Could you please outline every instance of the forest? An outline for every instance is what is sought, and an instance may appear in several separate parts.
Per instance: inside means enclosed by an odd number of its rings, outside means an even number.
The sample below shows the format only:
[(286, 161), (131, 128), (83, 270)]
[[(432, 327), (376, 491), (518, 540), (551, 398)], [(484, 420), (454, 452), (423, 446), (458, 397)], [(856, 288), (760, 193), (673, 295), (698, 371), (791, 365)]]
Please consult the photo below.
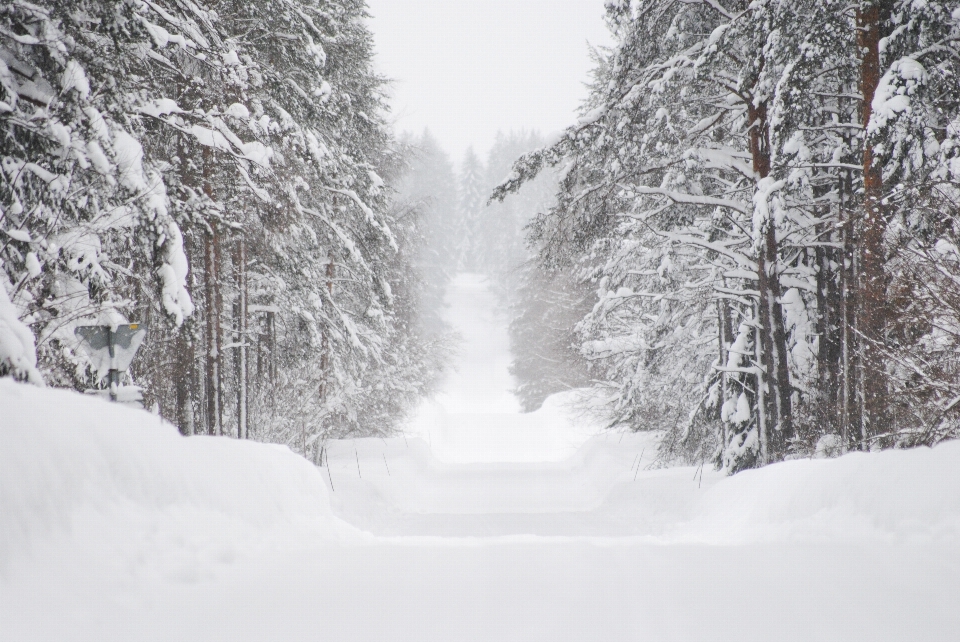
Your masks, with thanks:
[(188, 434), (205, 433), (288, 443), (306, 454), (320, 435), (385, 432), (428, 387), (443, 362), (443, 339), (427, 329), (419, 307), (426, 290), (420, 268), (427, 245), (423, 212), (398, 210), (389, 183), (404, 172), (408, 157), (386, 128), (383, 82), (371, 68), (371, 42), (362, 1), (317, 2), (61, 1), (30, 3), (17, 0), (0, 8), (3, 151), (2, 207), (4, 295), (0, 329), (17, 336), (4, 340), (0, 369), (15, 377), (80, 390), (95, 388), (103, 373), (92, 372), (73, 335), (77, 325), (133, 321), (148, 324), (150, 335), (131, 374), (151, 406)]
[(609, 0), (604, 6), (614, 46), (597, 49), (588, 98), (577, 121), (552, 139), (533, 131), (503, 133), (483, 160), (471, 150), (456, 166), (429, 133), (394, 135), (389, 124), (389, 80), (376, 72), (364, 0), (9, 0), (0, 10), (0, 376), (81, 391), (102, 387), (103, 376), (78, 349), (75, 328), (92, 324), (147, 323), (150, 333), (125, 384), (141, 388), (145, 404), (188, 435), (205, 433), (284, 444), (319, 463), (322, 442), (340, 437), (389, 435), (435, 390), (456, 351), (457, 339), (440, 316), (448, 280), (459, 271), (488, 274), (509, 314), (516, 393), (528, 412), (562, 389), (591, 388), (604, 402), (593, 408), (610, 428), (662, 432), (659, 463), (714, 464), (727, 474), (791, 458), (933, 444), (960, 436), (960, 7), (937, 0)]
[(611, 0), (605, 16), (617, 45), (601, 54), (582, 116), (553, 144), (523, 156), (494, 195), (500, 200), (549, 167), (561, 175), (557, 205), (537, 216), (528, 229), (541, 265), (593, 285), (592, 307), (577, 321), (577, 344), (597, 386), (609, 391), (608, 422), (638, 430), (666, 430), (660, 453), (664, 461), (712, 462), (728, 473), (789, 458), (934, 444), (960, 435), (960, 384), (957, 354), (960, 325), (960, 225), (957, 219), (960, 178), (960, 10), (951, 2), (884, 0), (848, 3), (829, 0), (697, 2)]

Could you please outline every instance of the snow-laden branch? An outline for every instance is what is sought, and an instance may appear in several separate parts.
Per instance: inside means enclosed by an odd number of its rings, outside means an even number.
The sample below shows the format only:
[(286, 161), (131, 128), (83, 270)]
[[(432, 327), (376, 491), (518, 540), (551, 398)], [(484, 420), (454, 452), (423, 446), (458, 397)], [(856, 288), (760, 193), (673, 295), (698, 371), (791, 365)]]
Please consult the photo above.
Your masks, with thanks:
[(647, 195), (658, 195), (663, 196), (678, 204), (689, 204), (701, 206), (722, 207), (726, 207), (745, 214), (749, 214), (753, 212), (743, 204), (732, 200), (702, 195), (694, 195), (661, 188), (657, 188), (641, 186), (633, 186), (629, 188), (635, 193)]

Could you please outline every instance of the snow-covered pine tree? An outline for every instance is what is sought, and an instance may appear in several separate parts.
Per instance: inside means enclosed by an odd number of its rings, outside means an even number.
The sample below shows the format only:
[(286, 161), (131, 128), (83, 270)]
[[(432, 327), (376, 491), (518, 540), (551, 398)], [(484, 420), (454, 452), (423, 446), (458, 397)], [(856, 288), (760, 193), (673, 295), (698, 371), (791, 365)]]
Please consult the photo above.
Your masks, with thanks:
[(591, 382), (587, 364), (580, 354), (576, 333), (576, 325), (590, 310), (594, 304), (593, 289), (589, 283), (578, 278), (576, 271), (569, 266), (547, 268), (531, 258), (518, 271), (519, 288), (510, 298), (513, 317), (509, 327), (512, 361), (510, 371), (517, 384), (516, 394), (524, 412), (530, 412), (539, 409), (547, 397), (555, 393), (587, 386)]
[(459, 224), (461, 228), (458, 250), (458, 268), (470, 272), (480, 272), (483, 266), (480, 242), (487, 188), (483, 165), (471, 146), (465, 153), (458, 176), (458, 192)]
[(927, 444), (957, 433), (956, 400), (960, 395), (955, 383), (960, 366), (956, 358), (957, 323), (960, 316), (955, 297), (957, 271), (956, 252), (960, 173), (958, 137), (960, 130), (960, 61), (960, 9), (952, 2), (897, 2), (864, 3), (860, 8), (860, 22), (876, 23), (878, 70), (866, 128), (863, 162), (871, 161), (873, 180), (863, 204), (864, 243), (860, 251), (866, 279), (862, 316), (872, 323), (860, 331), (864, 345), (864, 376), (868, 381), (864, 394), (866, 447)]
[[(663, 454), (696, 460), (713, 457), (729, 471), (814, 449), (823, 438), (842, 448), (902, 443), (906, 433), (935, 434), (915, 427), (923, 412), (909, 412), (914, 428), (879, 426), (877, 416), (898, 421), (887, 405), (896, 392), (905, 406), (941, 409), (926, 416), (941, 426), (949, 398), (930, 405), (928, 397), (946, 394), (949, 360), (922, 371), (925, 384), (884, 383), (891, 372), (908, 370), (920, 360), (908, 360), (905, 345), (943, 345), (943, 330), (912, 332), (912, 340), (891, 343), (890, 328), (870, 316), (882, 299), (890, 319), (890, 283), (907, 274), (903, 253), (893, 243), (888, 223), (921, 218), (896, 207), (891, 194), (953, 194), (944, 159), (953, 154), (948, 125), (956, 113), (951, 89), (925, 95), (932, 107), (918, 105), (925, 78), (908, 49), (939, 60), (935, 77), (951, 78), (950, 56), (956, 57), (955, 15), (938, 4), (864, 3), (859, 15), (831, 2), (648, 2), (607, 2), (608, 20), (619, 45), (602, 61), (582, 118), (554, 146), (520, 158), (513, 176), (494, 192), (500, 198), (550, 165), (567, 165), (557, 208), (535, 222), (532, 234), (544, 260), (559, 257), (577, 264), (598, 283), (600, 302), (583, 322), (584, 348), (619, 393), (611, 416), (636, 428), (667, 428)], [(950, 241), (940, 235), (940, 250), (911, 232), (912, 256), (936, 266), (938, 256), (950, 257)], [(916, 115), (915, 133), (899, 138), (879, 131), (889, 122)], [(938, 188), (902, 172), (905, 160), (918, 167), (927, 158)], [(876, 40), (864, 44), (864, 20), (877, 22)], [(941, 307), (939, 328), (952, 327), (951, 314)], [(875, 165), (887, 161), (878, 183)], [(895, 176), (909, 179), (891, 190)], [(911, 398), (910, 387), (927, 391)], [(911, 44), (896, 54), (895, 43)]]
[(417, 229), (422, 236), (416, 263), (424, 283), (423, 300), (424, 314), (421, 318), (424, 333), (441, 337), (447, 330), (440, 316), (447, 284), (457, 268), (459, 261), (458, 251), (463, 231), (460, 223), (455, 173), (449, 157), (429, 131), (424, 131), (418, 136), (407, 134), (400, 138), (407, 155), (407, 167), (397, 179), (397, 205), (415, 215), (420, 221)]
[[(75, 348), (74, 325), (136, 318), (151, 323), (151, 336), (132, 373), (166, 417), (174, 418), (184, 431), (246, 436), (255, 424), (256, 436), (315, 452), (319, 437), (362, 429), (386, 430), (397, 417), (393, 409), (362, 416), (373, 390), (388, 380), (416, 396), (425, 377), (422, 364), (397, 358), (412, 330), (392, 314), (397, 305), (390, 282), (414, 269), (389, 226), (388, 193), (379, 168), (397, 164), (384, 121), (382, 81), (371, 69), (372, 46), (362, 1), (275, 0), (254, 5), (231, 2), (49, 1), (38, 3), (13, 2), (0, 9), (4, 29), (0, 36), (5, 181), (0, 189), (4, 291), (4, 329), (19, 342), (5, 341), (3, 373), (82, 388), (97, 380)], [(40, 362), (34, 371), (30, 333), (35, 339)]]
[(90, 380), (85, 359), (75, 351), (74, 328), (80, 323), (121, 321), (137, 314), (139, 304), (150, 298), (178, 325), (194, 311), (186, 286), (187, 266), (180, 227), (168, 202), (162, 164), (145, 156), (139, 110), (158, 62), (143, 53), (150, 36), (140, 9), (123, 2), (48, 2), (36, 3), (12, 2), (0, 7), (3, 102), (2, 184), (0, 197), (5, 238), (1, 247), (4, 284), (19, 315), (36, 337), (40, 368), (49, 384), (82, 387)]
[[(513, 196), (500, 202), (489, 202), (483, 212), (478, 243), (479, 253), (483, 258), (481, 272), (498, 277), (502, 283), (516, 283), (515, 271), (530, 257), (524, 239), (524, 228), (537, 214), (550, 206), (554, 199), (555, 183), (552, 175), (546, 174), (521, 189)], [(510, 174), (513, 159), (522, 154), (538, 148), (544, 143), (542, 137), (536, 130), (505, 133), (499, 131), (485, 163), (487, 192)], [(513, 286), (504, 286), (504, 291), (515, 291)]]

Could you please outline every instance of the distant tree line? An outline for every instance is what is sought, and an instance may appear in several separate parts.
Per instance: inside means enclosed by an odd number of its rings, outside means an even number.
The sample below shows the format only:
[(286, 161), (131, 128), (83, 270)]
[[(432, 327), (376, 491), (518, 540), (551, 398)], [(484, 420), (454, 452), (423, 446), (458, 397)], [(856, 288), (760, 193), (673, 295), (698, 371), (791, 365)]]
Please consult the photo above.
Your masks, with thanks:
[(535, 219), (530, 230), (542, 266), (572, 274), (595, 291), (594, 305), (578, 320), (579, 345), (601, 387), (610, 392), (609, 421), (638, 430), (664, 430), (662, 458), (713, 462), (730, 472), (796, 456), (929, 444), (960, 435), (960, 61), (960, 11), (955, 2), (898, 0), (635, 0), (610, 0), (605, 17), (617, 44), (598, 55), (598, 68), (581, 118), (555, 143), (521, 157), (494, 194), (499, 200), (549, 167), (561, 168), (558, 204)]
[(223, 434), (280, 442), (315, 457), (323, 439), (361, 431), (366, 434), (386, 432), (426, 392), (444, 363), (444, 349), (420, 322), (423, 285), (418, 259), (428, 233), (421, 208), (399, 208), (391, 194), (411, 162), (405, 148), (392, 140), (385, 125), (384, 82), (372, 69), (372, 45), (363, 0), (33, 0), (10, 0), (0, 10), (0, 374), (81, 390), (97, 386), (97, 376), (78, 349), (74, 328), (90, 323), (149, 322), (149, 338), (133, 366), (133, 382), (145, 388), (146, 401), (187, 433)]
[(541, 213), (546, 212), (556, 201), (557, 180), (555, 172), (546, 172), (503, 201), (488, 202), (488, 194), (511, 172), (513, 161), (520, 155), (543, 146), (543, 137), (536, 131), (498, 133), (484, 163), (471, 148), (465, 153), (458, 178), (458, 221), (455, 258), (458, 269), (489, 275), (504, 313), (508, 316), (512, 362), (510, 369), (516, 385), (515, 392), (524, 411), (537, 410), (549, 395), (586, 385), (589, 381), (586, 362), (579, 353), (574, 326), (591, 305), (592, 289), (567, 272), (556, 270), (537, 262), (525, 238), (526, 227)]

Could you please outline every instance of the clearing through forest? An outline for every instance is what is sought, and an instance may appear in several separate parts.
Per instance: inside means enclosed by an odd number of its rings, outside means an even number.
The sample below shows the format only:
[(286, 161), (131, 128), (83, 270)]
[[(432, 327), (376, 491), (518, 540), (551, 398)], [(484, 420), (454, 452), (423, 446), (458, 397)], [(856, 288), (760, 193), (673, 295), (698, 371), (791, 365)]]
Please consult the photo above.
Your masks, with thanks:
[(960, 563), (954, 551), (960, 543), (960, 442), (934, 448), (850, 455), (834, 460), (792, 461), (724, 478), (707, 467), (650, 469), (657, 435), (619, 435), (583, 425), (555, 395), (539, 412), (522, 416), (511, 396), (505, 323), (484, 280), (464, 274), (452, 282), (447, 313), (465, 340), (458, 371), (434, 401), (424, 406), (407, 437), (347, 440), (328, 444), (329, 462), (320, 470), (282, 447), (211, 437), (184, 438), (155, 416), (66, 392), (0, 381), (0, 638), (12, 640), (353, 641), (477, 642), (757, 641), (953, 641), (960, 626)]

